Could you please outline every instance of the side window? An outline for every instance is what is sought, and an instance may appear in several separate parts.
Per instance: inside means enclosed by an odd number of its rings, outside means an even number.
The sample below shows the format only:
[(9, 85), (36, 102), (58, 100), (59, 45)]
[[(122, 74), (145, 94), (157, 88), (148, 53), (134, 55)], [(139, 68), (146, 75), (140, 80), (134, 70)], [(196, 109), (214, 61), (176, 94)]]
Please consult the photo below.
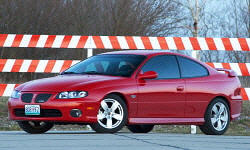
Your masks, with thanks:
[(181, 57), (179, 56), (177, 57), (179, 62), (181, 72), (181, 76), (184, 78), (198, 77), (207, 76), (208, 74), (208, 72), (206, 68), (200, 64), (194, 61), (187, 58)]
[(157, 79), (173, 79), (180, 78), (180, 75), (177, 61), (175, 56), (173, 55), (164, 55), (160, 56), (157, 56), (152, 58), (143, 66), (142, 71), (145, 72), (150, 71), (154, 71), (159, 74), (158, 75)]

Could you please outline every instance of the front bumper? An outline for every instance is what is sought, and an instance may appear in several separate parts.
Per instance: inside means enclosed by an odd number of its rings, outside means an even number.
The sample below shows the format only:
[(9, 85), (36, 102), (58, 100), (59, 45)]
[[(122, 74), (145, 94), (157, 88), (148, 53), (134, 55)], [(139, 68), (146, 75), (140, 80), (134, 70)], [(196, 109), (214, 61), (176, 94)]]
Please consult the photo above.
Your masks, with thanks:
[[(68, 123), (66, 122), (75, 123), (93, 123), (97, 122), (97, 113), (100, 105), (98, 101), (94, 101), (86, 98), (78, 99), (69, 99), (59, 100), (52, 97), (52, 98), (47, 101), (48, 102), (40, 103), (35, 103), (33, 99), (31, 103), (26, 103), (21, 100), (22, 99), (17, 99), (9, 98), (8, 105), (9, 114), (9, 118), (10, 120), (23, 121), (46, 121), (59, 122), (63, 122)], [(42, 116), (20, 116), (16, 114), (16, 110), (18, 109), (22, 109), (24, 110), (25, 105), (40, 105), (41, 112), (43, 110), (51, 109), (61, 111), (61, 115), (60, 117)], [(72, 117), (69, 112), (73, 109), (77, 109), (81, 110), (82, 114), (80, 117)]]

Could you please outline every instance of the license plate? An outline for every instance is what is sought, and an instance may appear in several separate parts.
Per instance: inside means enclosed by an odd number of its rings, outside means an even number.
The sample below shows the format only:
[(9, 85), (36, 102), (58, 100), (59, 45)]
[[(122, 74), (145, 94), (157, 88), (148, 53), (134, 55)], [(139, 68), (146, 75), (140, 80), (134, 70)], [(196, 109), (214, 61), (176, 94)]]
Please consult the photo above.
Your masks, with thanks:
[(25, 105), (25, 115), (40, 115), (40, 105)]

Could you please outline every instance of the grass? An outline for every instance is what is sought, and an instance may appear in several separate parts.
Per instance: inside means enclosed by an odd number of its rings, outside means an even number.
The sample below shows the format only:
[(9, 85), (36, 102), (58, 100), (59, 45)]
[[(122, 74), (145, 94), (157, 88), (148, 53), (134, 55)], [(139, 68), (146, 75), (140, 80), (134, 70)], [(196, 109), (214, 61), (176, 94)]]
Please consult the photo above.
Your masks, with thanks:
[[(244, 101), (241, 115), (240, 119), (235, 121), (231, 122), (228, 130), (225, 134), (226, 135), (239, 135), (250, 136), (250, 101)], [(5, 97), (0, 97), (0, 130), (5, 131), (16, 130), (20, 130), (20, 129), (16, 122), (8, 120), (8, 115), (7, 100), (9, 100)], [(189, 134), (190, 132), (190, 126), (188, 125), (158, 125), (154, 128), (153, 132), (162, 133), (180, 133)], [(57, 125), (51, 130), (87, 130), (86, 126), (78, 125)], [(202, 133), (198, 127), (197, 128), (197, 132), (198, 134), (202, 134)], [(126, 132), (130, 132), (125, 128), (121, 131)]]

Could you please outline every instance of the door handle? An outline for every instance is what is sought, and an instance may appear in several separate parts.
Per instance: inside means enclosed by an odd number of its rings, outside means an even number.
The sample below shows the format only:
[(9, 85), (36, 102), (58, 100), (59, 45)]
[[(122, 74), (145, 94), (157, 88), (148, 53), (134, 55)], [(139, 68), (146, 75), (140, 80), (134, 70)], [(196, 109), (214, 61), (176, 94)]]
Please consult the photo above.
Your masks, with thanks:
[(184, 86), (179, 86), (175, 89), (177, 89), (177, 91), (184, 91)]

